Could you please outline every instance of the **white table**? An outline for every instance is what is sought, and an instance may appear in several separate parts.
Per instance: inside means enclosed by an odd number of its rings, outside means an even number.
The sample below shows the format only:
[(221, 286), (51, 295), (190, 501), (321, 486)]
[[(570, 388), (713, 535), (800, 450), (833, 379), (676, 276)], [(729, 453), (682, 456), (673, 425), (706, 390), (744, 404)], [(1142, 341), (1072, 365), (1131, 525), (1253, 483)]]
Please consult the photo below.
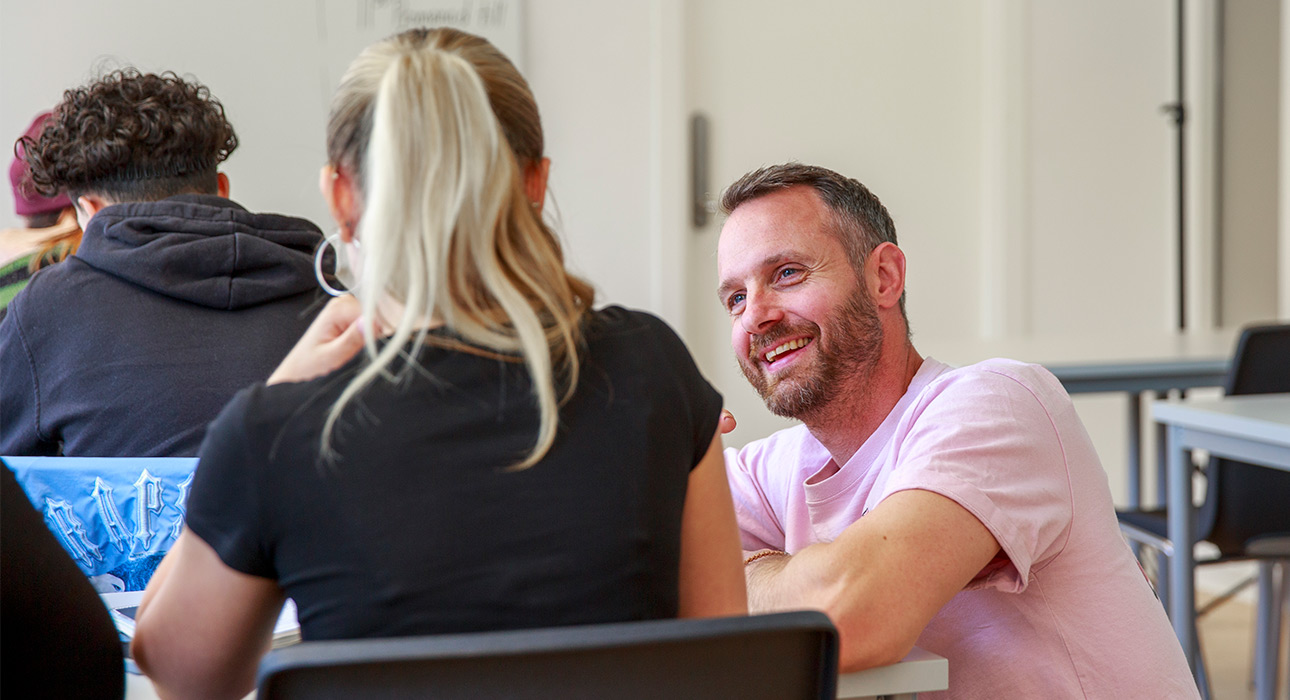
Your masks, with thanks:
[(943, 691), (948, 689), (948, 662), (945, 658), (916, 647), (899, 663), (852, 673), (840, 674), (838, 681), (838, 700), (852, 700), (882, 697), (894, 700), (912, 700), (921, 692)]
[(1165, 391), (1171, 389), (1221, 385), (1240, 329), (1230, 328), (1184, 334), (1164, 332), (1142, 333), (1090, 333), (1037, 336), (1008, 336), (985, 340), (915, 335), (915, 344), (921, 352), (954, 365), (967, 364), (995, 357), (1004, 357), (1043, 365), (1055, 374), (1071, 393)]
[[(948, 689), (948, 661), (944, 658), (921, 649), (916, 648), (899, 663), (858, 672), (839, 675), (838, 700), (856, 700), (882, 697), (894, 700), (914, 700), (920, 692), (942, 691)], [(142, 675), (126, 674), (126, 700), (157, 700), (158, 696), (150, 680)], [(253, 691), (247, 698), (256, 697)]]
[(1176, 545), (1170, 561), (1169, 592), (1170, 618), (1188, 661), (1195, 668), (1196, 640), (1195, 636), (1194, 559), (1191, 544), (1195, 539), (1190, 449), (1203, 449), (1213, 455), (1278, 469), (1290, 471), (1290, 394), (1269, 394), (1211, 399), (1158, 402), (1153, 405), (1153, 418), (1166, 429), (1168, 537)]

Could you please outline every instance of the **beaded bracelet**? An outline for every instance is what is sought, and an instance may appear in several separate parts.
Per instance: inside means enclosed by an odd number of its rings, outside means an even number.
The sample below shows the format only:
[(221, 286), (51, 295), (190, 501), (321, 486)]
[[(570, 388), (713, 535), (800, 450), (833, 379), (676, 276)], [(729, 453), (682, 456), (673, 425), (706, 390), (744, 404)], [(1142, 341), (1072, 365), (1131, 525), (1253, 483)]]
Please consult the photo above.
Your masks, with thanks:
[(783, 551), (770, 549), (764, 549), (746, 558), (744, 561), (745, 566), (753, 562), (768, 556), (781, 555), (787, 556), (787, 553)]

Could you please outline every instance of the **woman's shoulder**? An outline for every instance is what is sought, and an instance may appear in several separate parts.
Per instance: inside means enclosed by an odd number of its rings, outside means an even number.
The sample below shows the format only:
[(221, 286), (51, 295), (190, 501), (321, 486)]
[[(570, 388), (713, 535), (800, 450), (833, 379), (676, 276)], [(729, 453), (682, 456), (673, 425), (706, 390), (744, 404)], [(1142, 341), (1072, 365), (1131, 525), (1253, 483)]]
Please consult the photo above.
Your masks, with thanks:
[(694, 359), (685, 343), (672, 327), (653, 313), (616, 306), (609, 306), (592, 313), (586, 331), (588, 345), (593, 356), (607, 353), (625, 356), (630, 365), (643, 367), (645, 371), (659, 371), (669, 373), (697, 373)]
[(703, 377), (692, 355), (682, 339), (666, 322), (652, 313), (615, 306), (609, 306), (592, 313), (587, 334), (590, 362), (611, 371), (618, 370), (620, 376), (629, 375), (652, 386), (651, 391), (667, 394), (677, 392), (687, 395), (699, 393), (717, 395)]
[(637, 343), (649, 340), (670, 345), (683, 344), (676, 332), (662, 319), (649, 312), (612, 305), (590, 312), (586, 324), (586, 332), (589, 341), (626, 339)]
[(294, 383), (289, 382), (267, 385), (263, 382), (257, 382), (238, 391), (220, 413), (211, 425), (210, 432), (235, 431), (251, 442), (275, 434), (288, 422), (300, 418), (321, 421), (321, 417), (334, 401), (338, 390), (330, 391), (331, 386), (336, 380), (333, 375), (309, 381)]

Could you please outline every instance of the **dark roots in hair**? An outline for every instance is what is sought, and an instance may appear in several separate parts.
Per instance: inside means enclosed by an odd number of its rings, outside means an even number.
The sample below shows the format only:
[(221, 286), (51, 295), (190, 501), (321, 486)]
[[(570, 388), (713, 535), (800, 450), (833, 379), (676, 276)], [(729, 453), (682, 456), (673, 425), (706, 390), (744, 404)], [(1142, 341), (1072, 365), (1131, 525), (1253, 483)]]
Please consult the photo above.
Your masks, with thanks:
[[(883, 242), (897, 243), (895, 225), (886, 207), (864, 184), (826, 168), (793, 162), (763, 167), (746, 173), (723, 192), (720, 201), (720, 208), (727, 215), (746, 202), (780, 191), (799, 186), (811, 187), (835, 218), (834, 233), (842, 244), (857, 274), (862, 274), (867, 256)], [(902, 293), (900, 309), (909, 327), (905, 309), (905, 297)]]
[(91, 192), (117, 201), (154, 200), (185, 192), (214, 193), (217, 187), (217, 168), (237, 147), (237, 138), (220, 104), (200, 82), (184, 80), (173, 73), (143, 74), (133, 68), (113, 72), (88, 85), (67, 91), (37, 139), (24, 137), (14, 149), (26, 161), (35, 190), (46, 197), (65, 191), (74, 196)]
[(876, 196), (859, 181), (822, 167), (790, 162), (785, 164), (763, 167), (745, 174), (722, 193), (720, 204), (722, 211), (728, 215), (741, 204), (774, 192), (805, 185), (813, 188), (824, 203), (840, 220), (840, 226), (851, 231), (843, 231), (845, 245), (856, 245), (858, 254), (863, 256), (883, 242), (897, 243), (895, 228), (889, 213)]

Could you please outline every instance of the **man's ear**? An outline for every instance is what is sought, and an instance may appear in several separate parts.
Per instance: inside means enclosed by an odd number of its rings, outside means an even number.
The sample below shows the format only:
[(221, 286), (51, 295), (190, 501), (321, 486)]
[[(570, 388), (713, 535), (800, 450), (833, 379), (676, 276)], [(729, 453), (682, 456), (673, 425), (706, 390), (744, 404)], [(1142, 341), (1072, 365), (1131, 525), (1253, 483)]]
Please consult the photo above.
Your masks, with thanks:
[(95, 214), (99, 211), (113, 203), (98, 195), (90, 194), (86, 194), (78, 197), (75, 201), (75, 208), (78, 222), (82, 230), (86, 229), (88, 224)]
[(870, 296), (879, 308), (889, 308), (898, 305), (904, 290), (906, 267), (906, 259), (899, 247), (889, 242), (883, 242), (870, 253), (866, 266), (866, 279), (869, 285)]
[(228, 198), (230, 191), (229, 180), (226, 174), (220, 171), (217, 175), (217, 195), (224, 198)]
[(545, 201), (550, 165), (550, 158), (542, 158), (541, 160), (526, 167), (524, 173), (525, 192), (528, 199), (533, 205), (536, 211), (540, 215)]
[(321, 168), (319, 188), (328, 205), (332, 217), (338, 225), (341, 241), (347, 243), (352, 240), (359, 216), (358, 198), (352, 180), (344, 170), (330, 164)]

